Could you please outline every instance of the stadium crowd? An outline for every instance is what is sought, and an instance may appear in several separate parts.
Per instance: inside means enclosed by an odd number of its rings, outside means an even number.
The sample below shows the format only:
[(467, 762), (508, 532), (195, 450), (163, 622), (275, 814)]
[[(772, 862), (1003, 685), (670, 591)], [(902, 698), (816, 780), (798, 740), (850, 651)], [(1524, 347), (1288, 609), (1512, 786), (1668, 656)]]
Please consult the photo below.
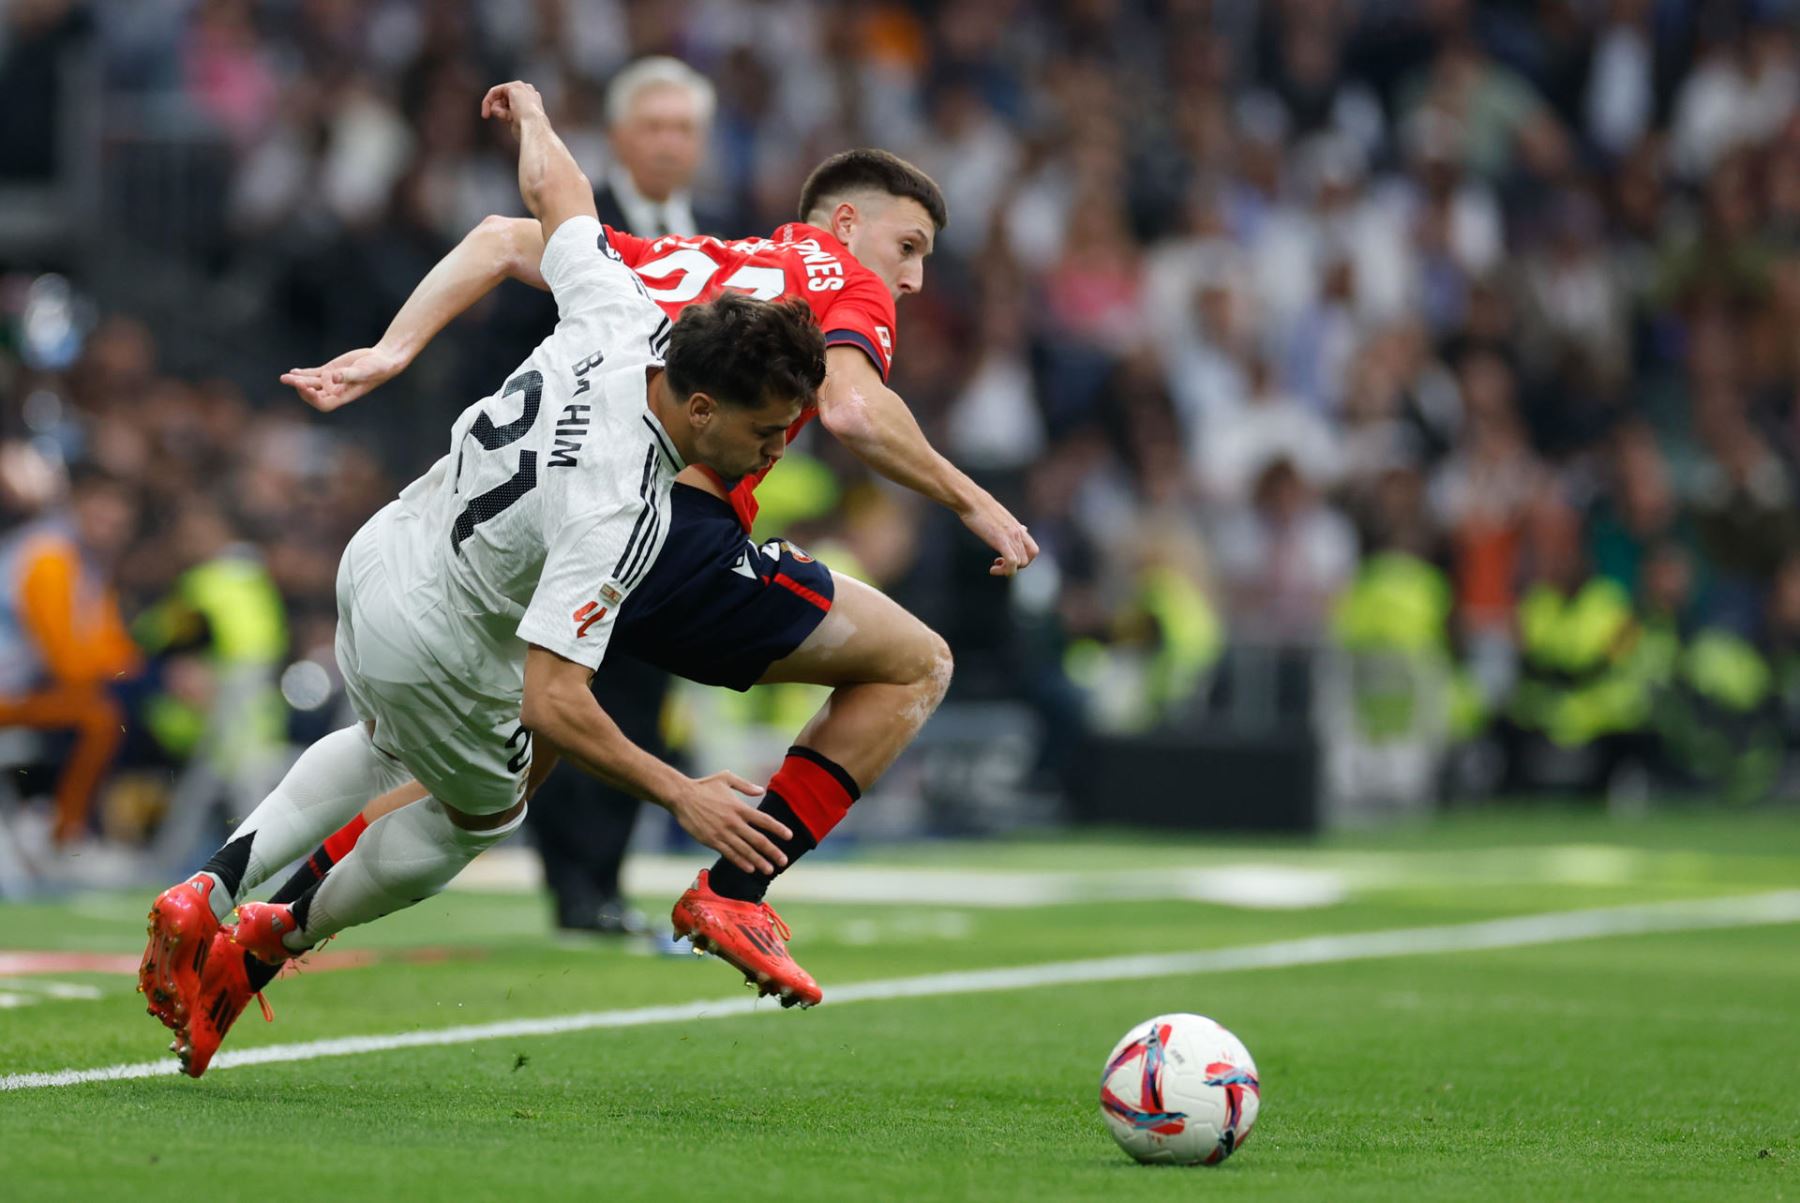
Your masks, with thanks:
[[(818, 158), (849, 145), (880, 145), (914, 160), (942, 184), (951, 210), (920, 296), (903, 301), (893, 381), (937, 444), (1022, 514), (1046, 554), (1014, 583), (986, 578), (987, 555), (949, 515), (883, 486), (814, 429), (765, 487), (764, 521), (842, 556), (945, 634), (958, 656), (957, 696), (1025, 699), (1058, 735), (1192, 720), (1232, 647), (1340, 648), (1432, 665), (1450, 680), (1454, 734), (1499, 739), (1509, 780), (1524, 781), (1531, 746), (1608, 749), (1751, 794), (1768, 788), (1800, 679), (1800, 50), (1793, 4), (1653, 0), (986, 0), (982, 3), (814, 3), (798, 0), (167, 1), (126, 5), (27, 0), (6, 10), (0, 96), (41, 95), (61, 49), (92, 47), (110, 107), (179, 107), (223, 150), (214, 226), (185, 246), (191, 292), (165, 304), (215, 308), (233, 346), (216, 367), (162, 335), (167, 313), (93, 312), (39, 261), (6, 264), (1, 487), (9, 670), (47, 622), (80, 654), (33, 653), (37, 679), (0, 677), (13, 716), (35, 693), (74, 697), (102, 762), (175, 764), (192, 755), (230, 666), (330, 660), (335, 561), (357, 525), (442, 450), (447, 421), (524, 353), (502, 289), (383, 392), (321, 421), (275, 382), (278, 372), (372, 342), (425, 269), (487, 214), (519, 212), (510, 153), (475, 111), (487, 84), (519, 76), (542, 89), (562, 134), (596, 179), (607, 163), (605, 82), (636, 56), (674, 54), (715, 81), (718, 104), (696, 197), (742, 237), (790, 220), (801, 180)], [(0, 104), (0, 175), (57, 171), (56, 149), (13, 101)], [(77, 587), (49, 590), (33, 557), (56, 553)]]

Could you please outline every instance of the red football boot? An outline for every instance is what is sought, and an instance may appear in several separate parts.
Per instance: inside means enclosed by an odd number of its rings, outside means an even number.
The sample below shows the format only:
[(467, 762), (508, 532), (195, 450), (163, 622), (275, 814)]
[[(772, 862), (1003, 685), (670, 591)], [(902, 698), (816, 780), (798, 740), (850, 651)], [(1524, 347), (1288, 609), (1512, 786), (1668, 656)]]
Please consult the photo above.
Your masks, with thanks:
[(140, 968), (138, 990), (146, 996), (148, 1012), (179, 1033), (192, 1013), (199, 991), (202, 976), (219, 923), (211, 907), (210, 895), (217, 883), (210, 874), (200, 873), (158, 895), (149, 913), (148, 945)]
[(814, 979), (795, 962), (785, 947), (792, 934), (779, 916), (767, 903), (742, 901), (721, 896), (711, 889), (706, 869), (701, 871), (693, 884), (675, 904), (672, 915), (676, 938), (689, 937), (697, 951), (713, 953), (740, 970), (761, 995), (778, 995), (784, 1007), (809, 1007), (822, 1002), (822, 991)]
[(303, 954), (288, 949), (282, 941), (283, 936), (297, 928), (291, 908), (288, 904), (249, 902), (237, 907), (237, 919), (230, 929), (232, 940), (252, 955), (271, 965), (278, 965)]
[(223, 928), (215, 935), (202, 977), (197, 1004), (189, 1017), (185, 1042), (179, 1036), (173, 1047), (181, 1061), (183, 1072), (194, 1078), (202, 1076), (225, 1036), (253, 996), (259, 1002), (265, 1021), (273, 1022), (273, 1012), (262, 993), (252, 990), (248, 979), (245, 950), (235, 942), (230, 928)]

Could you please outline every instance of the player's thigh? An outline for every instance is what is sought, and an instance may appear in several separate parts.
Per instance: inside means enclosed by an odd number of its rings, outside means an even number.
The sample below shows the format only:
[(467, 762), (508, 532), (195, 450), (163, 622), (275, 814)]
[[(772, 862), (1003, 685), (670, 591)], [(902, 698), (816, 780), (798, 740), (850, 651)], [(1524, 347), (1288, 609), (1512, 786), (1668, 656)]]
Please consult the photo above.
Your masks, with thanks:
[(833, 571), (834, 597), (830, 611), (796, 650), (771, 665), (758, 683), (803, 683), (829, 685), (864, 683), (907, 684), (946, 675), (951, 660), (944, 640), (919, 619), (877, 589)]
[[(529, 788), (542, 776), (536, 765), (530, 732), (521, 724), (516, 708), (498, 707), (458, 716), (419, 704), (420, 698), (394, 698), (391, 690), (378, 690), (376, 724), (378, 747), (389, 751), (430, 795), (452, 812), (471, 817), (493, 816), (514, 810), (527, 797)], [(429, 738), (421, 738), (422, 719), (431, 718), (435, 729)], [(384, 745), (381, 733), (385, 726), (389, 735)]]

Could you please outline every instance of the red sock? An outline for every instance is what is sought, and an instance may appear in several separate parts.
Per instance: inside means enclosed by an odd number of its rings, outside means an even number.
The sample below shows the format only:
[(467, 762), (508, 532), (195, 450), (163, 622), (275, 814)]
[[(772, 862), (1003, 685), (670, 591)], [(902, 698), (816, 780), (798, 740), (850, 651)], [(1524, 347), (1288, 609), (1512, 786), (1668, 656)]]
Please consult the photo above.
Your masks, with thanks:
[[(788, 867), (815, 847), (839, 823), (860, 795), (860, 788), (843, 768), (810, 748), (791, 747), (781, 768), (772, 776), (759, 810), (775, 817), (792, 832), (788, 839), (769, 837), (787, 858)], [(775, 876), (743, 870), (722, 855), (709, 871), (710, 887), (722, 896), (754, 902), (761, 901)]]
[(851, 806), (860, 796), (860, 788), (844, 769), (828, 758), (808, 748), (795, 746), (790, 748), (782, 767), (771, 778), (767, 789), (782, 798), (812, 836), (816, 845), (845, 817)]
[(325, 840), (322, 847), (331, 864), (339, 862), (350, 851), (369, 824), (362, 814), (358, 813), (355, 817)]

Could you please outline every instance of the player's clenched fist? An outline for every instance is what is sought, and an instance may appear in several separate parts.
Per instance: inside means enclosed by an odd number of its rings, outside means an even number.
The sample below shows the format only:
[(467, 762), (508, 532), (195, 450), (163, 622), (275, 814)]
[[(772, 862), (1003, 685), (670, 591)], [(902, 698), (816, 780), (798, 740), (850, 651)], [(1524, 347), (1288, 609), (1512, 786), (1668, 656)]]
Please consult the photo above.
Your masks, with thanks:
[(513, 81), (492, 87), (485, 96), (482, 103), (481, 112), (483, 118), (493, 118), (508, 122), (516, 129), (521, 121), (532, 115), (542, 115), (544, 111), (541, 96), (535, 87), (523, 81)]

